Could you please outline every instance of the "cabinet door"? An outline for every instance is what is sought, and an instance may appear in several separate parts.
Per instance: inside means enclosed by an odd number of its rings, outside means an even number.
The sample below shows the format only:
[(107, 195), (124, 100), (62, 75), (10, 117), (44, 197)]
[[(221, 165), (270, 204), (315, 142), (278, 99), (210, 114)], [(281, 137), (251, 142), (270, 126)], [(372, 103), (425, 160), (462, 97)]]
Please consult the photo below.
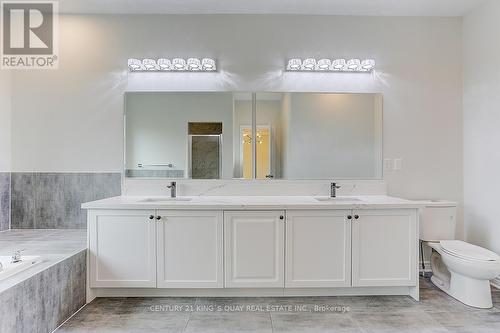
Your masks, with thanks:
[(89, 277), (90, 287), (156, 287), (156, 227), (154, 221), (149, 219), (149, 215), (154, 215), (154, 211), (144, 210), (96, 210), (89, 212)]
[(286, 222), (286, 287), (349, 287), (351, 283), (351, 221), (346, 217), (351, 214), (351, 210), (333, 210), (329, 211), (287, 211)]
[(225, 286), (229, 288), (241, 288), (284, 287), (284, 219), (279, 218), (284, 215), (284, 211), (248, 211), (232, 212), (224, 212), (225, 244)]
[(221, 211), (158, 211), (161, 218), (158, 223), (157, 254), (158, 271), (157, 276), (157, 287), (162, 288), (223, 288), (223, 215)]
[(417, 210), (410, 209), (408, 210), (362, 210), (354, 211), (353, 216), (359, 215), (359, 219), (352, 218), (352, 242), (353, 286), (416, 286), (417, 267), (416, 252), (418, 240), (417, 235)]

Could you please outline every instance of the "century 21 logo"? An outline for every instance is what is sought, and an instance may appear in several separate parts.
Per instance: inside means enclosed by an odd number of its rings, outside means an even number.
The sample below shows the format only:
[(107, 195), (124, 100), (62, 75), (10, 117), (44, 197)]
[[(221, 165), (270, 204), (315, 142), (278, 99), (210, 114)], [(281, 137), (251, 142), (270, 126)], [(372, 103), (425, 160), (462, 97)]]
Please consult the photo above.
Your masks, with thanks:
[(57, 3), (53, 1), (2, 1), (2, 68), (43, 68), (54, 67), (54, 63), (57, 58), (55, 44), (56, 40), (55, 35), (56, 11)]

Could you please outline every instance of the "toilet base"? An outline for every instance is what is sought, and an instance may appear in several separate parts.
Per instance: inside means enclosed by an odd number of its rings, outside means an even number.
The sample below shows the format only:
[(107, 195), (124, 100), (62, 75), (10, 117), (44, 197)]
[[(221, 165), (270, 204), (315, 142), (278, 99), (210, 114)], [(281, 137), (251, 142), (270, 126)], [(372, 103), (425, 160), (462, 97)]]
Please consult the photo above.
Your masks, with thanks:
[(465, 304), (473, 307), (487, 309), (492, 308), (493, 306), (491, 294), (491, 289), (489, 280), (480, 280), (471, 278), (451, 272), (450, 289), (449, 295), (453, 297)]
[(431, 282), (437, 287), (452, 297), (464, 304), (475, 308), (488, 309), (493, 307), (491, 293), (490, 284), (488, 280), (479, 280), (466, 277), (462, 275), (451, 272), (451, 276), (449, 285), (434, 275), (431, 276)]

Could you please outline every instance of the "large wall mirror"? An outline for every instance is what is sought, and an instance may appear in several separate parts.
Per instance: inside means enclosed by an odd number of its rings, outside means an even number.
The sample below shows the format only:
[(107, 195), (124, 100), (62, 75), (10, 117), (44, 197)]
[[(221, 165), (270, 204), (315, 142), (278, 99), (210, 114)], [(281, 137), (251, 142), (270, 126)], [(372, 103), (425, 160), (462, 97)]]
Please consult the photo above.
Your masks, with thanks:
[(273, 93), (191, 92), (128, 92), (125, 96), (125, 177), (215, 179), (382, 179), (382, 115), (383, 103), (381, 94), (347, 93), (307, 93), (303, 92)]

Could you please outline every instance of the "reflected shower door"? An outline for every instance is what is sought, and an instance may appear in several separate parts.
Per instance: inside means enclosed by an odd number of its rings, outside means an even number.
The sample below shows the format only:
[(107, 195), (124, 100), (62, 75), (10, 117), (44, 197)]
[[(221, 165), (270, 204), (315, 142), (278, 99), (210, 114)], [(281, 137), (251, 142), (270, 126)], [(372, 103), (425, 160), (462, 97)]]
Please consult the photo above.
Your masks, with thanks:
[(220, 179), (222, 172), (222, 123), (189, 123), (189, 159), (190, 175), (192, 179)]

